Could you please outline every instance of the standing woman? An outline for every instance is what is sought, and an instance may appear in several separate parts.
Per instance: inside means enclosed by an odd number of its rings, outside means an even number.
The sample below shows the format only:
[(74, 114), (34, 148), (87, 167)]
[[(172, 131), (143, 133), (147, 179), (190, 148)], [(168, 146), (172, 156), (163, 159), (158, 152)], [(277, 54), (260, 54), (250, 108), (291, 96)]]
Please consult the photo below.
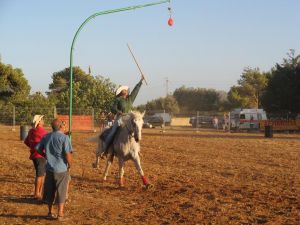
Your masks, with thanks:
[(24, 142), (30, 149), (30, 155), (29, 159), (33, 161), (34, 166), (36, 174), (35, 181), (35, 186), (34, 197), (39, 200), (43, 199), (42, 198), (42, 195), (45, 176), (45, 170), (46, 160), (43, 155), (40, 154), (35, 148), (35, 146), (39, 143), (43, 136), (45, 136), (47, 133), (44, 128), (44, 122), (43, 115), (35, 115), (32, 122), (32, 127), (29, 131), (27, 136)]

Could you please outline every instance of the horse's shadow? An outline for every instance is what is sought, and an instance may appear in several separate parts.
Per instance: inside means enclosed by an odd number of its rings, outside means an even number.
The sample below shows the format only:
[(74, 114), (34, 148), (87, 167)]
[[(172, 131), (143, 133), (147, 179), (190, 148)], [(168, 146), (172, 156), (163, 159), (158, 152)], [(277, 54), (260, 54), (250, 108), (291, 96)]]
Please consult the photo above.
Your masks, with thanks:
[(72, 175), (72, 180), (73, 178), (76, 183), (76, 181), (80, 183), (80, 182), (91, 183), (96, 183), (100, 182), (99, 179), (100, 178), (90, 178), (86, 176), (78, 175)]
[(106, 181), (101, 180), (103, 179), (95, 178), (83, 177), (79, 175), (72, 175), (72, 178), (74, 182), (74, 186), (80, 186), (80, 184), (85, 183), (85, 184), (87, 183), (90, 185), (94, 186), (97, 190), (118, 191), (125, 191), (128, 189), (125, 187), (120, 187), (117, 182), (117, 179), (113, 177), (110, 177), (110, 179)]
[(120, 187), (116, 185), (108, 184), (100, 184), (102, 185), (98, 185), (96, 188), (96, 189), (101, 190), (106, 190), (110, 192), (111, 191), (126, 191), (129, 189), (125, 187)]

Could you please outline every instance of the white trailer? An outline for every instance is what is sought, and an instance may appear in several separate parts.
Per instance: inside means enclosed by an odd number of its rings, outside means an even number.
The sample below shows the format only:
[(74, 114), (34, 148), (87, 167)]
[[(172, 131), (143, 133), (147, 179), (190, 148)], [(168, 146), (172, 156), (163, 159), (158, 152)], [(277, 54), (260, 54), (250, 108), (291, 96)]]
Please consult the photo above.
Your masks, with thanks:
[(262, 120), (267, 120), (266, 112), (262, 109), (244, 109), (238, 108), (240, 109), (235, 109), (231, 112), (230, 113), (230, 125), (231, 129), (235, 129), (240, 130), (238, 129), (244, 130), (259, 129), (259, 122)]

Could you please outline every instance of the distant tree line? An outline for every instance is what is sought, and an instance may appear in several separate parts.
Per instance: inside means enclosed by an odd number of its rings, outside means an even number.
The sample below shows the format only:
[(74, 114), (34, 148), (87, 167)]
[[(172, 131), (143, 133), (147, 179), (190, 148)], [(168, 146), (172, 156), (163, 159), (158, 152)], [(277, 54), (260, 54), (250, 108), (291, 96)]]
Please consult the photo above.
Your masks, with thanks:
[[(280, 115), (288, 114), (292, 116), (300, 113), (300, 55), (295, 55), (295, 50), (291, 50), (281, 64), (277, 63), (269, 72), (263, 72), (258, 68), (252, 68), (248, 67), (244, 69), (236, 85), (232, 86), (228, 93), (212, 89), (187, 87), (183, 86), (178, 88), (170, 95), (152, 100), (143, 105), (139, 105), (136, 109), (150, 111), (164, 110), (170, 113), (186, 113), (198, 111), (228, 111), (234, 108), (264, 108), (268, 113)], [(49, 86), (49, 91), (44, 95), (39, 92), (30, 95), (31, 88), (21, 69), (0, 62), (0, 107), (7, 107), (15, 105), (23, 110), (17, 115), (20, 121), (29, 122), (33, 115), (39, 113), (46, 114), (51, 112), (42, 110), (53, 107), (69, 109), (69, 67), (52, 74), (52, 82)], [(114, 97), (114, 92), (116, 85), (108, 79), (98, 75), (94, 76), (85, 72), (79, 67), (73, 67), (73, 108), (82, 109), (82, 111), (92, 108), (102, 110), (109, 110)]]
[[(34, 114), (41, 114), (46, 115), (46, 118), (52, 118), (54, 113), (48, 109), (56, 107), (65, 109), (65, 113), (68, 113), (69, 103), (69, 67), (52, 74), (52, 82), (49, 86), (49, 91), (44, 96), (40, 91), (30, 95), (30, 87), (21, 69), (15, 68), (0, 62), (0, 108), (8, 108), (14, 106), (19, 109), (16, 113), (16, 120), (24, 123), (29, 124)], [(111, 102), (114, 97), (114, 92), (116, 85), (109, 80), (99, 75), (95, 76), (85, 73), (80, 67), (73, 67), (73, 107), (82, 112), (86, 111), (90, 108), (96, 109), (95, 114), (99, 113), (103, 110), (109, 110)], [(0, 113), (0, 116), (8, 116), (7, 114), (3, 109)]]
[[(270, 114), (281, 116), (286, 116), (287, 114), (292, 117), (300, 113), (300, 55), (295, 56), (295, 50), (291, 50), (283, 60), (282, 64), (277, 63), (269, 72), (261, 72), (259, 68), (252, 68), (248, 67), (244, 69), (239, 80), (237, 81), (237, 85), (232, 86), (228, 93), (211, 89), (187, 87), (183, 86), (175, 90), (173, 94), (164, 98), (157, 99), (140, 106), (138, 108), (147, 110), (164, 109), (172, 113), (180, 112), (185, 113), (199, 111), (228, 111), (237, 108), (263, 108)], [(172, 104), (165, 104), (165, 102), (169, 102), (172, 98)]]

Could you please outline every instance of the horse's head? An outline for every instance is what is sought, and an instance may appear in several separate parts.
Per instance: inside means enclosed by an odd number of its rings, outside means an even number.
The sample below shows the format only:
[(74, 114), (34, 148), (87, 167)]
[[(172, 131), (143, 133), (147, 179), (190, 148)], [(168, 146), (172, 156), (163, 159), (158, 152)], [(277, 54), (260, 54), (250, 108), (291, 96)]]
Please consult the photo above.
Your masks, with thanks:
[(134, 111), (130, 112), (130, 114), (131, 129), (132, 135), (137, 143), (138, 142), (141, 140), (141, 135), (142, 127), (144, 122), (143, 121), (143, 117), (145, 113), (146, 112), (141, 113), (137, 111)]

